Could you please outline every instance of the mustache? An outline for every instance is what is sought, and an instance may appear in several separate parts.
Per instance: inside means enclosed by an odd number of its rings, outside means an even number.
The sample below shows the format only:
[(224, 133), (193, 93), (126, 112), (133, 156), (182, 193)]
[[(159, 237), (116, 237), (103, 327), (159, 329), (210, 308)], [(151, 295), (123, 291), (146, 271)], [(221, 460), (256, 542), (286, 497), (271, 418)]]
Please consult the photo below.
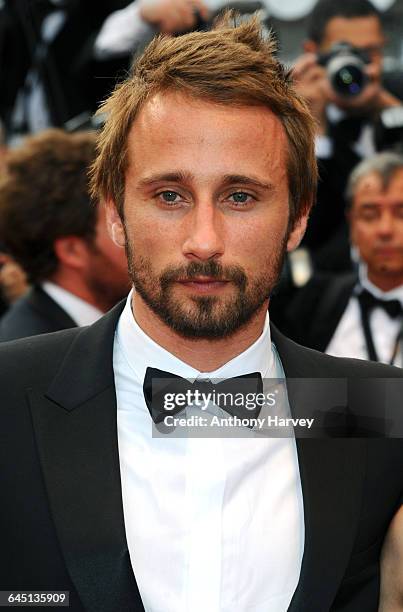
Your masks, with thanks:
[(174, 282), (179, 280), (184, 281), (191, 280), (197, 277), (206, 276), (217, 281), (223, 280), (228, 281), (232, 281), (240, 290), (245, 290), (247, 283), (247, 277), (243, 269), (239, 266), (225, 266), (214, 260), (202, 262), (190, 262), (187, 266), (173, 267), (168, 268), (161, 274), (160, 279), (161, 288), (166, 289)]

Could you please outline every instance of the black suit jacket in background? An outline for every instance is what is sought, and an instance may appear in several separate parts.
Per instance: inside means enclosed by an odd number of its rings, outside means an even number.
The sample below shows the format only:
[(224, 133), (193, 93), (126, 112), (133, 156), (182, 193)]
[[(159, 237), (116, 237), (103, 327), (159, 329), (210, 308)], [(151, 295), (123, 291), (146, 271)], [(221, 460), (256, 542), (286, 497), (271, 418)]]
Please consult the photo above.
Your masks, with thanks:
[(35, 286), (24, 296), (14, 303), (0, 320), (0, 342), (9, 341), (30, 336), (52, 332), (70, 328), (77, 325), (70, 316), (43, 290), (39, 287)]
[(333, 336), (348, 304), (358, 280), (356, 273), (348, 273), (339, 275), (323, 274), (314, 275), (305, 286), (294, 291), (292, 295), (288, 296), (279, 295), (272, 298), (273, 314), (273, 320), (283, 333), (296, 342), (310, 348), (320, 351), (325, 351)]
[[(0, 385), (2, 401), (0, 416), (0, 449), (2, 501), (0, 505), (0, 588), (18, 590), (69, 590), (71, 612), (143, 612), (143, 607), (130, 561), (124, 525), (117, 439), (116, 399), (112, 358), (115, 328), (123, 306), (119, 305), (94, 325), (4, 344), (0, 347)], [(305, 545), (300, 579), (288, 612), (376, 612), (379, 592), (379, 555), (385, 533), (401, 499), (403, 450), (402, 441), (395, 439), (297, 439), (297, 449), (304, 503)], [(300, 347), (272, 328), (272, 334), (287, 377), (401, 377), (401, 370), (377, 364), (334, 358)], [(300, 417), (304, 400), (297, 385), (287, 387), (293, 416)], [(254, 571), (269, 572), (266, 567), (258, 567)]]

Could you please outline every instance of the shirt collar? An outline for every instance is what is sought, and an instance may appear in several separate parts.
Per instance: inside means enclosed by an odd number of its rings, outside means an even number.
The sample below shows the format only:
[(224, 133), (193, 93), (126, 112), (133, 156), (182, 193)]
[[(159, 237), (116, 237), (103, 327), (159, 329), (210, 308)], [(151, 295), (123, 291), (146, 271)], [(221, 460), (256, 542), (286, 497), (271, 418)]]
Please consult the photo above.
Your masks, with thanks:
[(400, 301), (403, 306), (403, 285), (400, 286), (388, 291), (384, 291), (379, 288), (372, 283), (368, 278), (367, 268), (366, 263), (360, 262), (358, 270), (360, 285), (368, 291), (374, 296), (382, 300), (387, 300), (396, 299)]
[(334, 104), (330, 103), (332, 104), (327, 105), (325, 110), (327, 117), (327, 118), (332, 124), (336, 124), (338, 123), (347, 117), (347, 113), (343, 110), (338, 107)]
[(73, 319), (78, 326), (90, 325), (98, 320), (104, 313), (100, 310), (77, 296), (52, 282), (46, 281), (41, 284), (42, 289)]
[(260, 337), (247, 349), (219, 368), (212, 372), (201, 372), (187, 364), (153, 341), (140, 327), (134, 318), (131, 307), (132, 290), (129, 295), (119, 320), (116, 332), (116, 340), (125, 357), (128, 364), (139, 380), (143, 381), (147, 367), (151, 367), (166, 371), (190, 380), (198, 378), (218, 378), (225, 379), (254, 372), (261, 372), (262, 378), (277, 377), (276, 364), (271, 343), (269, 316), (267, 312), (264, 328)]

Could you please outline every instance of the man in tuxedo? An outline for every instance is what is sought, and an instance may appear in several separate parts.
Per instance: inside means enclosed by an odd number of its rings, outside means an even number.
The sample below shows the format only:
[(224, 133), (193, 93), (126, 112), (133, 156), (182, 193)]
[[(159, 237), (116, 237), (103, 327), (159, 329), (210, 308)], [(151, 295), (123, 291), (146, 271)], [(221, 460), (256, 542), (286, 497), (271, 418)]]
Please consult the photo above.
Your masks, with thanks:
[(332, 355), (367, 359), (402, 366), (403, 345), (403, 156), (392, 153), (382, 153), (360, 163), (351, 174), (348, 185), (347, 194), (349, 203), (348, 214), (352, 247), (359, 261), (358, 272), (339, 275), (317, 274), (295, 295), (285, 310), (284, 318), (279, 324), (290, 336), (305, 345)]
[[(70, 609), (94, 612), (160, 610), (165, 612), (250, 610), (283, 612), (376, 611), (379, 597), (379, 556), (385, 532), (398, 507), (403, 487), (400, 467), (403, 455), (401, 440), (332, 439), (324, 409), (329, 393), (317, 394), (315, 384), (299, 386), (298, 380), (317, 377), (344, 378), (365, 377), (373, 392), (363, 403), (368, 408), (375, 395), (380, 401), (387, 379), (400, 384), (400, 370), (381, 365), (333, 358), (295, 345), (269, 325), (268, 302), (286, 252), (296, 247), (303, 233), (317, 182), (312, 118), (275, 57), (273, 41), (262, 36), (258, 17), (238, 25), (230, 14), (210, 32), (196, 32), (173, 39), (157, 39), (149, 46), (127, 79), (100, 109), (107, 117), (92, 172), (93, 193), (105, 201), (110, 229), (116, 243), (126, 250), (134, 289), (127, 300), (91, 326), (0, 346), (0, 382), (2, 405), (0, 430), (8, 433), (1, 445), (1, 589), (56, 589), (70, 591)], [(159, 376), (182, 386), (243, 381), (265, 390), (274, 377), (288, 383), (283, 408), (297, 419), (306, 415), (307, 405), (324, 418), (324, 428), (311, 440), (292, 434), (265, 436), (242, 423), (230, 436), (202, 436), (200, 429), (181, 437), (153, 422), (155, 404), (150, 383)], [(192, 404), (177, 413), (183, 416), (199, 407)], [(220, 408), (209, 402), (210, 414)]]
[[(348, 176), (360, 160), (368, 157), (379, 151), (389, 149), (401, 142), (402, 130), (385, 128), (392, 123), (388, 119), (388, 113), (400, 113), (398, 122), (403, 128), (403, 79), (401, 74), (382, 74), (385, 39), (380, 13), (370, 0), (319, 0), (312, 11), (308, 27), (308, 36), (304, 44), (304, 54), (297, 60), (293, 72), (297, 89), (307, 100), (311, 110), (316, 119), (316, 148), (321, 180), (318, 186), (317, 203), (313, 210), (303, 243), (311, 251), (314, 263), (318, 269), (332, 271), (349, 269), (351, 265), (348, 249), (348, 233), (345, 218), (345, 201), (344, 194)], [(363, 69), (367, 79), (359, 94), (343, 94), (332, 86), (327, 69), (329, 54), (341, 43), (348, 43), (367, 63)]]
[(0, 116), (6, 129), (7, 140), (18, 138), (27, 133), (35, 133), (52, 126), (57, 126), (72, 130), (89, 124), (91, 116), (129, 67), (132, 55), (137, 48), (150, 40), (156, 32), (171, 34), (195, 27), (197, 20), (197, 13), (206, 19), (208, 11), (202, 0), (101, 0), (95, 3), (72, 0), (4, 0), (0, 5)]
[(7, 169), (0, 186), (0, 231), (8, 251), (25, 271), (32, 286), (31, 290), (11, 306), (0, 322), (0, 340), (4, 341), (92, 323), (113, 306), (129, 292), (129, 282), (125, 255), (113, 242), (107, 233), (105, 213), (102, 207), (95, 207), (89, 197), (87, 171), (95, 156), (95, 136), (92, 132), (70, 135), (58, 130), (50, 130), (27, 140), (20, 148), (10, 151)]

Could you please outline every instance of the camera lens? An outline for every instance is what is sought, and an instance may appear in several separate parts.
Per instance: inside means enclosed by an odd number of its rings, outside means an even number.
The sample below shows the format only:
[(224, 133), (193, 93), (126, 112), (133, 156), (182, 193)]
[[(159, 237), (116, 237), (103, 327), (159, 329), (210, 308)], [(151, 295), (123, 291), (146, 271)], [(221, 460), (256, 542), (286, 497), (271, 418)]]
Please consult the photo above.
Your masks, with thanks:
[(366, 82), (365, 74), (359, 67), (352, 65), (344, 65), (343, 67), (332, 75), (332, 86), (340, 95), (345, 96), (352, 97), (360, 94), (363, 89)]
[(363, 61), (353, 53), (342, 50), (334, 55), (330, 60), (327, 65), (328, 76), (332, 86), (336, 93), (343, 97), (350, 98), (359, 95), (367, 84), (368, 79), (365, 70), (365, 65)]

